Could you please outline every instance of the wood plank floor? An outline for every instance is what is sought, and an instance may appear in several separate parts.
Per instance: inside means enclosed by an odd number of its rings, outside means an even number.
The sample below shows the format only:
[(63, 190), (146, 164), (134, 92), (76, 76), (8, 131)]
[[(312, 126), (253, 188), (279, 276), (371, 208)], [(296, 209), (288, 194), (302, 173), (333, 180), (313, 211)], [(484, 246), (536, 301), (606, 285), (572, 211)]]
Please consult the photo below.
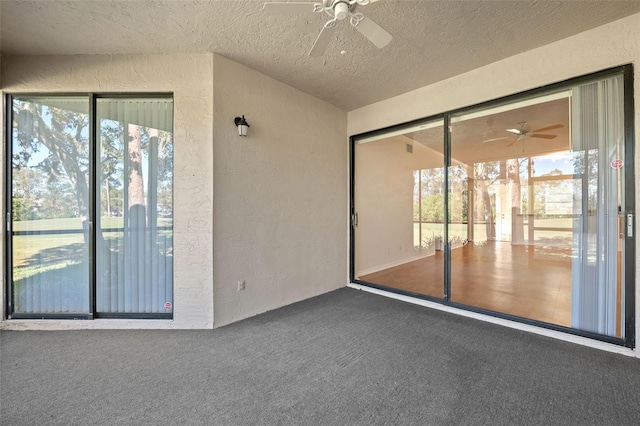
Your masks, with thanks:
[[(514, 246), (507, 242), (489, 242), (480, 246), (475, 246), (471, 243), (452, 251), (451, 262), (451, 300), (459, 303), (562, 326), (570, 326), (571, 314), (571, 263), (570, 252), (525, 246)], [(409, 292), (441, 298), (443, 297), (444, 268), (444, 255), (442, 251), (434, 255), (381, 271), (359, 277), (361, 280)]]

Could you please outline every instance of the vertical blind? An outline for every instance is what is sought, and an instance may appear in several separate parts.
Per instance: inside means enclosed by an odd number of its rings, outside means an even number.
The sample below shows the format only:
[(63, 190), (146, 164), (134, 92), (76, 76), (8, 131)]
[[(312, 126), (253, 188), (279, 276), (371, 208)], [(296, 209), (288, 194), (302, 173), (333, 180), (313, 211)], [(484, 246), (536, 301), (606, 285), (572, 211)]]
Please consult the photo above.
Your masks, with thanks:
[(572, 144), (579, 166), (575, 172), (580, 176), (574, 201), (574, 211), (576, 218), (574, 222), (572, 284), (572, 327), (615, 337), (617, 320), (624, 315), (621, 309), (618, 313), (618, 298), (623, 299), (624, 293), (619, 287), (621, 280), (618, 271), (618, 209), (625, 211), (623, 196), (624, 189), (621, 169), (612, 167), (612, 160), (624, 160), (623, 81), (622, 75), (576, 87), (573, 92), (572, 103)]
[[(100, 198), (113, 197), (114, 191), (119, 191), (115, 205), (120, 206), (110, 218), (105, 212), (103, 199), (100, 203), (99, 226), (100, 237), (96, 243), (96, 260), (98, 275), (96, 290), (96, 310), (101, 313), (170, 313), (173, 307), (172, 209), (170, 205), (158, 205), (158, 193), (162, 190), (170, 196), (172, 175), (172, 99), (98, 99), (97, 108), (98, 133), (100, 150), (100, 170), (112, 171), (100, 177)], [(114, 185), (110, 192), (106, 190), (107, 185)]]

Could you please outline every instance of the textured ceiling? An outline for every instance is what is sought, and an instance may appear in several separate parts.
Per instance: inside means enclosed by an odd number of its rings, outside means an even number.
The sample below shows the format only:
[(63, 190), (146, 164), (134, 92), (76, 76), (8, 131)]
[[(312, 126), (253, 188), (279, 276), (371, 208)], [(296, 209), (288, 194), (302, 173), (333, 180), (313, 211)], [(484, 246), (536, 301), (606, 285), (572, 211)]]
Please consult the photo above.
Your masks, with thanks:
[(125, 54), (198, 52), (216, 52), (348, 111), (374, 102), (379, 101), (572, 35), (640, 11), (640, 1), (524, 0), (480, 1), (382, 0), (358, 9), (395, 36), (387, 47), (379, 50), (345, 21), (341, 23), (325, 55), (319, 58), (309, 58), (307, 54), (327, 17), (321, 14), (299, 15), (266, 15), (261, 11), (264, 0), (118, 0), (112, 1), (0, 0), (0, 50), (4, 55), (83, 54)]

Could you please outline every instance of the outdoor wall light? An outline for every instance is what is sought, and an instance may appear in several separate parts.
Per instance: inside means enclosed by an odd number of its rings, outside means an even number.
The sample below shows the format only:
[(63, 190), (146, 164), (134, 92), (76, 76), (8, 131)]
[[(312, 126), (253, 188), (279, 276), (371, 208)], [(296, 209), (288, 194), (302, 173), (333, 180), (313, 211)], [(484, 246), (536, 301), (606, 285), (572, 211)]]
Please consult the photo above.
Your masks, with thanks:
[(238, 129), (238, 135), (242, 137), (246, 137), (248, 131), (249, 125), (246, 121), (244, 115), (241, 116), (243, 117), (235, 117), (234, 122)]

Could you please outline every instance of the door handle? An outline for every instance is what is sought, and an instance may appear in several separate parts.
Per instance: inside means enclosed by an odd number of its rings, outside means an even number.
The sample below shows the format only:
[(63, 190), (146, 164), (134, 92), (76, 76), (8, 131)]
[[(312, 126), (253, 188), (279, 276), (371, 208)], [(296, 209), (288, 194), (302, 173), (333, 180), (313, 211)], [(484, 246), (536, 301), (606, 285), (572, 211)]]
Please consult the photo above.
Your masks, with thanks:
[(358, 227), (358, 214), (357, 212), (352, 215), (352, 223), (354, 227)]

